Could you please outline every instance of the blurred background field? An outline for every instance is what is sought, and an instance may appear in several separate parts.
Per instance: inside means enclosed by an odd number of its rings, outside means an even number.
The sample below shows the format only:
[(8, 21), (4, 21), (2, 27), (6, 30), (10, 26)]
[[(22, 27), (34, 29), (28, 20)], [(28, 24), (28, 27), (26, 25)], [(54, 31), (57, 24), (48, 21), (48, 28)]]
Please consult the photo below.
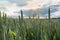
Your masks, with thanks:
[(60, 40), (60, 19), (58, 18), (50, 18), (50, 8), (48, 11), (48, 18), (42, 19), (41, 20), (38, 15), (38, 18), (34, 18), (34, 15), (31, 19), (30, 15), (29, 18), (23, 18), (23, 12), (21, 10), (21, 16), (18, 16), (18, 18), (8, 18), (6, 14), (3, 14), (3, 16), (1, 16), (1, 11), (0, 14), (0, 40)]

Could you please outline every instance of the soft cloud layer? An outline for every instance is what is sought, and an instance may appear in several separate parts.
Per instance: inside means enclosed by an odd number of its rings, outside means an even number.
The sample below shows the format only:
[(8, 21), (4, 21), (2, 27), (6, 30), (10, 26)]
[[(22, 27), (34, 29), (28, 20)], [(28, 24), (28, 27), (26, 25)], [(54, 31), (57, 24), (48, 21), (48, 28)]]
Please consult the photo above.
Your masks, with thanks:
[[(38, 14), (39, 12), (40, 16), (47, 16), (48, 11), (48, 7), (52, 8), (51, 9), (51, 17), (59, 17), (60, 16), (59, 12), (60, 14), (59, 10), (60, 11), (59, 9), (60, 7), (59, 3), (60, 5), (60, 0), (37, 0), (39, 1), (35, 0), (0, 0), (0, 10), (5, 12), (8, 16), (12, 16), (16, 17), (14, 16), (18, 17), (16, 16), (20, 15), (19, 12), (21, 9), (24, 11), (24, 17), (27, 17), (30, 13), (32, 16), (32, 12), (34, 14), (35, 12), (37, 16), (37, 12)], [(31, 10), (32, 10), (32, 11), (31, 12)]]

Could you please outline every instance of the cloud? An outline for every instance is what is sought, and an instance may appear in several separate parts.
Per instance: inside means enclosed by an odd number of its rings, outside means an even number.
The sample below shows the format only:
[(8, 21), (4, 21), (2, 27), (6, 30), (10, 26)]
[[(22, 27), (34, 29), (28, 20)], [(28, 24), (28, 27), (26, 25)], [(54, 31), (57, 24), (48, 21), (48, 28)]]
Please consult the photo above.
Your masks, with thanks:
[(58, 11), (56, 12), (51, 14), (51, 17), (55, 18), (59, 18), (60, 16), (60, 11)]
[(4, 7), (0, 7), (0, 11), (8, 11), (7, 8)]
[(56, 7), (54, 6), (56, 9), (56, 11), (51, 13), (51, 17), (57, 18), (60, 17), (60, 4), (59, 6), (57, 5)]
[(51, 0), (51, 4), (50, 2), (51, 5), (56, 5), (60, 4), (60, 0)]
[[(9, 15), (9, 16), (14, 16), (15, 17), (15, 16), (18, 16), (20, 12), (19, 12), (22, 8), (25, 17), (27, 17), (28, 15), (30, 15), (30, 14), (33, 15), (33, 14), (36, 14), (37, 15), (38, 12), (40, 14), (40, 16), (47, 16), (48, 13), (48, 7), (50, 7), (51, 8), (51, 16), (55, 15), (55, 14), (58, 15), (60, 13), (59, 11), (60, 11), (59, 8), (60, 6), (59, 5), (60, 5), (60, 0), (58, 0), (56, 1), (56, 0), (38, 0), (38, 1), (37, 0), (0, 0), (0, 10), (6, 12), (7, 15)], [(52, 14), (54, 14), (52, 15)], [(16, 15), (14, 16), (14, 15)]]
[[(17, 4), (15, 5), (21, 7), (21, 8), (26, 10), (31, 9), (35, 9), (43, 7), (43, 5), (49, 3), (49, 1), (47, 0), (37, 0), (39, 1), (35, 0), (8, 0), (8, 2), (10, 2), (12, 4)], [(44, 1), (44, 2), (43, 3), (43, 1)]]
[(51, 5), (50, 7), (51, 13), (53, 13), (59, 11), (60, 5)]
[[(35, 10), (23, 10), (23, 14), (27, 16), (28, 18), (29, 14), (31, 16), (36, 15), (34, 16), (41, 15), (39, 16), (44, 17), (48, 16), (48, 7), (42, 7), (44, 8), (40, 8)], [(60, 10), (60, 5), (51, 5), (50, 8), (51, 13), (50, 11), (51, 15), (52, 18), (53, 16), (55, 17), (58, 17), (59, 12), (57, 11), (60, 11), (59, 8)], [(15, 11), (14, 13), (16, 13), (20, 14), (20, 9), (19, 11)], [(58, 16), (55, 16), (54, 16), (55, 14)], [(53, 15), (53, 14), (54, 14), (54, 15)]]
[(27, 4), (27, 0), (8, 0), (9, 2), (13, 4), (14, 3), (16, 3), (16, 5), (21, 7), (22, 6), (28, 5)]

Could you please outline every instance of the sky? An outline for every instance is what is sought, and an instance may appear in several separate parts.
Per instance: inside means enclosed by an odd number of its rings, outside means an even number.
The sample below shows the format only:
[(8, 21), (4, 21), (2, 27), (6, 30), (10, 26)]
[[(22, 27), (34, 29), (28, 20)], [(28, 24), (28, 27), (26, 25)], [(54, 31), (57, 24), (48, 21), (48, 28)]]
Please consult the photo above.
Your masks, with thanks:
[(20, 14), (21, 9), (22, 10), (24, 15), (22, 16), (27, 17), (30, 15), (30, 16), (35, 15), (35, 16), (40, 15), (41, 18), (42, 16), (42, 18), (47, 16), (48, 14), (48, 9), (50, 6), (51, 13), (51, 17), (57, 18), (60, 17), (60, 0), (0, 0), (0, 11), (1, 11), (7, 14), (7, 16), (12, 17), (18, 17)]

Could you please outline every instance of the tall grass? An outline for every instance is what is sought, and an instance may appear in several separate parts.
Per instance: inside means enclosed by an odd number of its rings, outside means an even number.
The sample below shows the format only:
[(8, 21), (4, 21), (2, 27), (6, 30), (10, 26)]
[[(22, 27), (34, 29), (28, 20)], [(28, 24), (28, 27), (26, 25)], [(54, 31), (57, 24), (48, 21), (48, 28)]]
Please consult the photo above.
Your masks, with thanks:
[(60, 40), (59, 36), (60, 38), (60, 24), (59, 26), (60, 22), (60, 19), (51, 19), (50, 16), (50, 7), (48, 10), (48, 19), (40, 19), (38, 15), (38, 19), (34, 19), (34, 15), (32, 19), (29, 15), (29, 18), (28, 19), (24, 19), (23, 16), (23, 11), (21, 9), (21, 16), (18, 16), (18, 19), (10, 18), (9, 19), (5, 13), (3, 13), (3, 18), (1, 15), (2, 13), (0, 11), (0, 40)]

